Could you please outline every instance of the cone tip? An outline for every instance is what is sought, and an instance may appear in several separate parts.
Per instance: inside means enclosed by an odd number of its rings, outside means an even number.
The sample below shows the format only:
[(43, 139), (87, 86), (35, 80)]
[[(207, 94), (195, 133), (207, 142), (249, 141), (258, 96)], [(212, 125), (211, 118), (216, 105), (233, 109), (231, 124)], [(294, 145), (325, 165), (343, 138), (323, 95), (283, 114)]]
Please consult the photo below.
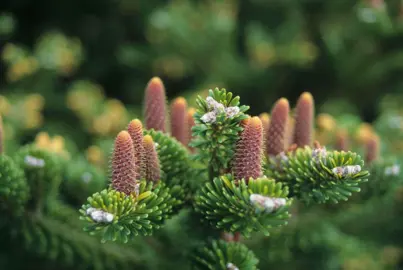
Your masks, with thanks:
[(117, 136), (117, 140), (131, 140), (131, 138), (128, 132), (124, 130), (122, 132), (121, 130)]
[(152, 88), (150, 87), (154, 88), (154, 87), (158, 89), (164, 89), (164, 86), (162, 81), (160, 77), (154, 77), (152, 78), (151, 78), (147, 86), (147, 88)]
[(255, 128), (262, 126), (262, 123), (259, 117), (255, 116), (251, 118), (250, 119), (248, 124), (252, 127), (256, 127)]
[(174, 99), (173, 104), (173, 105), (178, 106), (186, 106), (187, 104), (187, 102), (185, 98), (183, 97), (178, 97)]
[(259, 118), (263, 121), (268, 121), (270, 119), (270, 115), (267, 113), (261, 113), (259, 116)]
[(309, 92), (303, 92), (300, 97), (300, 100), (311, 102), (313, 102), (313, 97), (311, 93)]
[(156, 76), (155, 76), (151, 78), (150, 83), (161, 83), (162, 85), (162, 81), (160, 77)]
[(153, 145), (154, 143), (153, 139), (150, 135), (146, 135), (143, 137), (143, 141), (145, 145)]
[(277, 105), (284, 106), (285, 106), (289, 107), (289, 103), (288, 99), (284, 98), (280, 98), (277, 102)]
[(141, 127), (142, 129), (142, 122), (138, 119), (134, 119), (129, 123), (129, 127), (133, 127), (136, 128)]

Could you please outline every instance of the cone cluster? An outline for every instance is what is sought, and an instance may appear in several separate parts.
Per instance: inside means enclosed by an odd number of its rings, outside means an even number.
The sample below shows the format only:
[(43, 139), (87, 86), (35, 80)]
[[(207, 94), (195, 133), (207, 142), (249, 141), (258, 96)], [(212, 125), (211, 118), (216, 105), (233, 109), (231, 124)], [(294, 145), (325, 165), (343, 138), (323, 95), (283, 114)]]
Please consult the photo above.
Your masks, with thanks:
[(116, 190), (124, 193), (128, 195), (135, 193), (137, 195), (140, 180), (143, 179), (157, 183), (160, 178), (160, 166), (157, 151), (152, 137), (148, 135), (143, 136), (143, 129), (141, 121), (137, 119), (135, 119), (130, 122), (126, 131), (122, 131), (116, 136), (112, 160), (111, 159), (112, 167), (112, 187)]
[[(149, 82), (145, 90), (144, 105), (144, 116), (146, 129), (152, 129), (163, 132), (167, 132), (168, 113), (167, 112), (167, 98), (164, 84), (160, 78), (154, 77)], [(195, 124), (193, 116), (195, 112), (195, 108), (188, 108), (186, 99), (182, 97), (178, 97), (173, 100), (170, 106), (170, 115), (169, 124), (171, 136), (175, 138), (184, 145), (188, 147), (188, 145), (191, 139), (191, 129)]]
[(274, 157), (282, 153), (286, 152), (307, 146), (312, 146), (313, 142), (314, 126), (314, 101), (312, 95), (305, 91), (298, 99), (293, 115), (291, 113), (289, 101), (285, 98), (281, 98), (273, 105), (270, 116), (270, 120), (268, 120), (268, 114), (264, 113), (260, 115), (264, 128), (264, 152), (267, 157)]

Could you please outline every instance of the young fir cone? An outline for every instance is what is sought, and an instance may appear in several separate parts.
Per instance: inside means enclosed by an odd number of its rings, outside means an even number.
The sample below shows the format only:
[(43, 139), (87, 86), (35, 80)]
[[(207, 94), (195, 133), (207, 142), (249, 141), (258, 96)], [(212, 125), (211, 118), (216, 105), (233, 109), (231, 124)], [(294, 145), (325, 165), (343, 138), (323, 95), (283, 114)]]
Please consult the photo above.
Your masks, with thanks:
[(132, 140), (129, 133), (126, 131), (121, 131), (116, 138), (114, 148), (112, 159), (112, 187), (116, 190), (124, 193), (129, 195), (133, 192), (138, 192), (138, 179), (136, 173), (136, 167), (134, 155), (134, 148)]
[(143, 139), (143, 144), (145, 152), (145, 167), (144, 165), (145, 173), (144, 172), (146, 181), (151, 181), (155, 183), (159, 181), (161, 176), (160, 165), (154, 141), (150, 135), (146, 135)]
[(171, 135), (184, 145), (186, 146), (188, 143), (188, 138), (187, 129), (188, 121), (186, 112), (187, 110), (187, 104), (186, 100), (182, 97), (178, 97), (172, 102), (171, 109)]
[(0, 153), (1, 155), (4, 151), (4, 132), (2, 118), (0, 114)]
[(247, 183), (250, 177), (256, 179), (262, 175), (262, 157), (263, 135), (263, 129), (261, 120), (257, 117), (253, 117), (247, 119), (244, 123), (244, 129), (241, 134), (239, 140), (236, 145), (232, 169), (236, 180), (246, 179), (245, 180)]
[(133, 119), (129, 124), (127, 130), (132, 140), (134, 148), (134, 158), (136, 166), (136, 175), (142, 178), (144, 177), (143, 170), (144, 172), (144, 157), (143, 136), (143, 127), (141, 121), (137, 119)]
[(298, 100), (295, 111), (295, 118), (294, 139), (294, 143), (299, 147), (303, 147), (307, 145), (312, 146), (313, 141), (314, 107), (314, 103), (312, 95), (308, 92), (304, 92)]
[(271, 119), (265, 140), (266, 142), (266, 156), (275, 156), (284, 151), (286, 143), (286, 131), (288, 123), (289, 107), (289, 103), (287, 99), (281, 97), (275, 104), (271, 112)]
[[(194, 114), (196, 113), (196, 109), (191, 107), (191, 108), (188, 109), (187, 114), (187, 146), (192, 139), (192, 127), (195, 126)], [(188, 146), (189, 149), (192, 153), (194, 150), (192, 147)]]
[(147, 86), (145, 91), (144, 106), (144, 113), (145, 125), (147, 129), (153, 129), (164, 132), (166, 131), (166, 97), (165, 88), (160, 78), (154, 76), (149, 82)]
[(367, 141), (365, 146), (366, 152), (366, 157), (365, 159), (368, 164), (369, 164), (377, 160), (380, 156), (380, 141), (379, 137), (375, 134), (373, 134)]

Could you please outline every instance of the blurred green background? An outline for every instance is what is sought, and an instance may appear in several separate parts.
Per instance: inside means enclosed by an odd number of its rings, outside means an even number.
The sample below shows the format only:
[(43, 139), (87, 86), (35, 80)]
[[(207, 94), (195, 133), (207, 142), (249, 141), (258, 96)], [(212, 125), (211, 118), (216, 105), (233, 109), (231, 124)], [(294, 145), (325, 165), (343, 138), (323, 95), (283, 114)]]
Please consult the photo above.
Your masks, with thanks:
[(108, 96), (117, 98), (126, 104), (140, 105), (145, 84), (153, 76), (161, 76), (166, 86), (169, 97), (180, 95), (188, 96), (211, 87), (225, 87), (242, 96), (244, 103), (251, 105), (251, 114), (267, 111), (276, 99), (285, 95), (293, 103), (302, 91), (312, 91), (318, 105), (339, 100), (356, 105), (359, 113), (367, 122), (376, 118), (379, 100), (385, 93), (398, 92), (403, 86), (401, 75), (403, 67), (403, 9), (401, 0), (364, 0), (360, 1), (346, 0), (253, 0), (249, 1), (231, 0), (190, 1), (186, 0), (169, 1), (151, 0), (62, 0), (58, 1), (42, 0), (2, 0), (0, 4), (0, 30), (2, 54), (0, 93), (24, 91), (43, 94), (47, 99), (56, 100), (77, 80), (89, 81), (100, 85)]
[[(403, 14), (403, 0), (208, 0), (202, 1), (178, 0), (174, 1), (140, 0), (0, 0), (0, 115), (4, 121), (4, 128), (6, 153), (15, 153), (21, 145), (32, 142), (54, 152), (66, 154), (74, 160), (67, 168), (68, 174), (61, 193), (75, 210), (92, 193), (100, 190), (106, 182), (105, 174), (92, 187), (81, 181), (81, 173), (91, 164), (106, 170), (114, 137), (132, 118), (141, 117), (141, 105), (147, 82), (154, 76), (162, 77), (170, 100), (180, 95), (186, 98), (190, 106), (194, 106), (195, 97), (210, 88), (224, 87), (241, 97), (242, 103), (251, 107), (249, 113), (255, 115), (269, 111), (279, 97), (289, 98), (292, 108), (302, 92), (309, 91), (314, 95), (317, 114), (324, 113), (316, 118), (316, 136), (323, 145), (332, 145), (338, 132), (348, 130), (352, 150), (365, 155), (365, 143), (374, 128), (382, 139), (382, 156), (403, 158)], [(330, 265), (344, 263), (344, 270), (381, 269), (378, 265), (369, 268), (370, 260), (383, 261), (374, 255), (386, 257), (387, 264), (400, 265), (403, 257), (401, 220), (402, 214), (403, 190), (400, 179), (384, 180), (382, 166), (374, 177), (374, 184), (363, 190), (362, 196), (352, 200), (351, 211), (345, 212), (346, 206), (324, 208), (331, 213), (338, 213), (334, 220), (342, 219), (336, 226), (347, 235), (357, 237), (357, 241), (338, 233), (330, 224), (320, 225), (316, 218), (322, 220), (321, 212), (314, 212), (299, 228), (288, 227), (295, 238), (291, 244), (280, 237), (272, 242), (262, 241), (257, 244), (263, 264), (267, 261), (275, 265), (282, 260), (302, 267), (316, 269), (340, 269), (322, 267), (318, 254), (325, 254), (323, 260)], [(0, 245), (0, 265), (9, 258), (9, 245)], [(344, 254), (333, 260), (334, 248)], [(0, 231), (0, 237), (12, 235), (6, 230)], [(280, 254), (291, 245), (292, 253)], [(368, 243), (376, 243), (377, 249), (366, 252), (373, 247)], [(36, 242), (32, 242), (31, 251), (36, 251)], [(22, 256), (18, 247), (16, 254)], [(382, 197), (386, 202), (377, 201)]]

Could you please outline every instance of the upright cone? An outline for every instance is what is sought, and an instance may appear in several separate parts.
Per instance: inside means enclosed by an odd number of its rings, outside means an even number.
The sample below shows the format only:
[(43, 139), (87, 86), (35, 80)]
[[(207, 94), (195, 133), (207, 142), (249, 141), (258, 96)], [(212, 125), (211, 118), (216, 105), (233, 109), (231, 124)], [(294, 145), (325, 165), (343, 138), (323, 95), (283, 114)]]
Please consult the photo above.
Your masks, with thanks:
[(144, 106), (144, 113), (145, 125), (147, 129), (153, 129), (164, 132), (166, 131), (166, 97), (165, 88), (160, 78), (154, 76), (149, 82), (147, 86), (145, 91)]
[(129, 195), (133, 192), (135, 192), (138, 186), (138, 180), (136, 177), (136, 167), (134, 155), (134, 148), (132, 140), (129, 133), (126, 131), (121, 131), (118, 135), (115, 140), (114, 150), (112, 158), (112, 187), (116, 190), (125, 194)]
[(178, 97), (172, 102), (171, 107), (171, 135), (184, 145), (188, 144), (188, 133), (187, 129), (188, 121), (186, 113), (187, 109), (187, 104), (186, 100), (182, 97)]
[(246, 182), (251, 178), (259, 178), (262, 174), (262, 160), (263, 132), (263, 128), (261, 120), (257, 117), (253, 117), (248, 119), (244, 123), (244, 129), (241, 134), (239, 140), (236, 145), (235, 153), (232, 168), (234, 175), (235, 179), (238, 180), (245, 179)]
[(266, 141), (266, 156), (275, 156), (284, 151), (286, 146), (286, 134), (288, 123), (288, 117), (290, 108), (288, 100), (284, 98), (280, 98), (275, 104), (271, 112), (271, 118), (268, 130), (265, 141)]
[(145, 151), (145, 178), (147, 181), (151, 181), (155, 183), (159, 181), (161, 176), (160, 165), (157, 152), (155, 147), (155, 143), (150, 135), (146, 135), (145, 137), (144, 135), (143, 143)]
[(304, 92), (299, 98), (296, 106), (295, 115), (294, 141), (294, 143), (299, 147), (312, 146), (313, 141), (314, 107), (314, 103), (312, 95), (308, 92)]
[(128, 133), (129, 133), (133, 143), (134, 149), (134, 156), (136, 167), (136, 178), (144, 177), (144, 157), (143, 136), (143, 127), (141, 121), (138, 119), (133, 119), (129, 124), (127, 128)]

